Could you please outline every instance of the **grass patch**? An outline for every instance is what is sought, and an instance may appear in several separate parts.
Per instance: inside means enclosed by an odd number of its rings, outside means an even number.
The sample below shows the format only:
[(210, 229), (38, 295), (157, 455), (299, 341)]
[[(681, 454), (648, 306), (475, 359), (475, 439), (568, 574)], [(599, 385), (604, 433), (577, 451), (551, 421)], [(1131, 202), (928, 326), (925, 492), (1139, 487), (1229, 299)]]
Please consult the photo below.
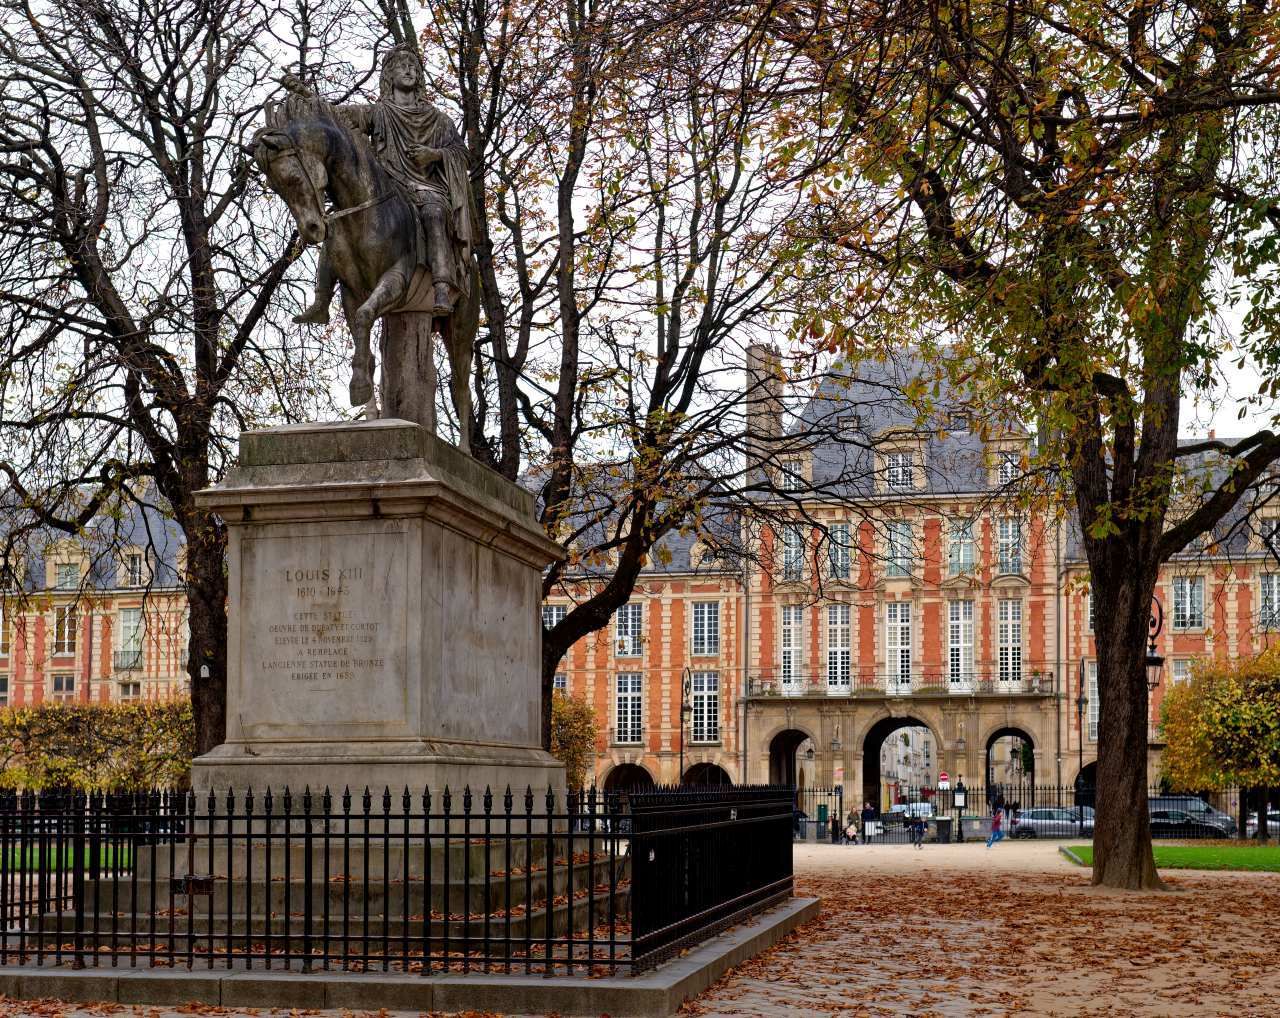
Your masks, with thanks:
[[(70, 844), (59, 847), (52, 844), (46, 847), (31, 845), (24, 850), (16, 846), (10, 848), (6, 862), (9, 872), (70, 869), (75, 859), (75, 846)], [(132, 862), (132, 852), (129, 846), (121, 846), (118, 851), (112, 845), (100, 845), (99, 850), (99, 867), (109, 871), (118, 865), (120, 869), (129, 869)], [(90, 849), (86, 846), (83, 851), (84, 865), (88, 866), (90, 859)]]
[[(1280, 872), (1280, 845), (1260, 846), (1254, 843), (1158, 844), (1153, 845), (1154, 860), (1158, 869), (1236, 870)], [(1093, 845), (1073, 845), (1069, 847), (1088, 867), (1093, 864)]]

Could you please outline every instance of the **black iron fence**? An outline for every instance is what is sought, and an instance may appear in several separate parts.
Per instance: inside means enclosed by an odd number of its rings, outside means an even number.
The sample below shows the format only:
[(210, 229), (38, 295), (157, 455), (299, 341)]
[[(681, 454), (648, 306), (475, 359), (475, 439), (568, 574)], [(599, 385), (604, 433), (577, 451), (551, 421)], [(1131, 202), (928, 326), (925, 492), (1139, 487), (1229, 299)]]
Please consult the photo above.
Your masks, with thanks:
[(790, 893), (791, 789), (730, 787), (621, 793), (444, 793), (234, 794), (199, 796), (189, 793), (108, 796), (72, 794), (0, 794), (0, 964), (313, 970), (574, 974), (637, 971)]

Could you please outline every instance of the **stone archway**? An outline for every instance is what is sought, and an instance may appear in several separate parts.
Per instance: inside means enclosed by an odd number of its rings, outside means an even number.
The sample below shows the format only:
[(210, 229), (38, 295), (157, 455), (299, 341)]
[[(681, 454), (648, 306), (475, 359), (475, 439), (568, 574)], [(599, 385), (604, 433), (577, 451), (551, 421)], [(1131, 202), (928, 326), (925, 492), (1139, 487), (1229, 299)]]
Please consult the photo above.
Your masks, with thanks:
[(637, 764), (624, 763), (616, 766), (609, 772), (605, 778), (603, 786), (605, 791), (641, 791), (651, 789), (655, 787), (654, 779), (644, 767)]
[(1007, 724), (996, 728), (989, 733), (985, 743), (984, 776), (988, 802), (993, 804), (997, 801), (1024, 806), (1030, 805), (1034, 802), (1036, 784), (1035, 765), (1035, 741), (1025, 728)]
[(885, 716), (871, 724), (862, 739), (863, 782), (861, 791), (862, 801), (871, 803), (874, 808), (881, 807), (881, 751), (887, 739), (902, 729), (926, 729), (932, 742), (932, 766), (935, 770), (939, 766), (942, 745), (937, 727), (916, 716)]
[(701, 762), (693, 765), (686, 771), (682, 779), (682, 784), (688, 786), (726, 786), (732, 784), (732, 780), (726, 770), (713, 762)]
[(807, 742), (812, 744), (811, 735), (801, 729), (787, 728), (775, 734), (769, 743), (769, 784), (799, 786), (802, 771), (798, 765), (797, 754), (801, 746)]
[(1096, 796), (1096, 775), (1097, 765), (1096, 761), (1091, 761), (1083, 766), (1077, 775), (1074, 785), (1074, 805), (1094, 807)]

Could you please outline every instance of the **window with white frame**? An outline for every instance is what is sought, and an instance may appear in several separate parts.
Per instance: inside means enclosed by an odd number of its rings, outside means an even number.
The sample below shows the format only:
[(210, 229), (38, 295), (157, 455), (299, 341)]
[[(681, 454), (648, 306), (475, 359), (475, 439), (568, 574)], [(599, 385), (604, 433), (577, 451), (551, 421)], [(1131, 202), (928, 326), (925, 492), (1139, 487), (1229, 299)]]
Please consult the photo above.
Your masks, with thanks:
[(75, 678), (73, 674), (57, 673), (51, 676), (52, 691), (51, 699), (56, 702), (65, 702), (75, 700)]
[(123, 702), (139, 701), (142, 696), (142, 684), (138, 681), (124, 681), (119, 683), (119, 699)]
[(913, 463), (913, 454), (909, 451), (899, 451), (886, 454), (885, 459), (886, 481), (888, 488), (895, 490), (910, 490), (914, 486)]
[(9, 681), (7, 673), (0, 673), (0, 706), (7, 706), (9, 702)]
[(115, 653), (115, 668), (123, 670), (133, 670), (141, 667), (142, 661), (143, 631), (143, 613), (141, 608), (121, 608), (118, 615), (117, 636), (117, 645)]
[(1204, 628), (1204, 578), (1200, 576), (1180, 576), (1173, 579), (1173, 626), (1174, 630)]
[(885, 574), (889, 577), (906, 577), (910, 575), (913, 563), (912, 528), (909, 520), (888, 520), (886, 526), (886, 561)]
[(542, 607), (542, 625), (545, 630), (553, 629), (557, 625), (564, 620), (567, 615), (568, 609), (568, 605), (558, 604), (544, 604)]
[(643, 740), (643, 682), (641, 673), (628, 672), (618, 674), (616, 678), (616, 720), (615, 741), (619, 743), (637, 743)]
[(76, 562), (62, 562), (55, 565), (55, 586), (59, 589), (75, 589), (80, 583), (80, 565)]
[(970, 600), (951, 600), (948, 605), (948, 662), (949, 682), (954, 687), (961, 687), (972, 681), (974, 669), (974, 602)]
[(1023, 605), (1021, 600), (1013, 599), (1001, 599), (998, 603), (998, 677), (1001, 682), (1020, 682), (1023, 675)]
[(714, 671), (705, 671), (691, 673), (692, 715), (692, 741), (696, 743), (711, 743), (718, 742), (720, 737), (719, 722), (720, 707), (719, 688), (719, 673)]
[(621, 606), (616, 610), (615, 627), (616, 656), (640, 656), (643, 650), (642, 627), (643, 607), (642, 603), (629, 603)]
[(827, 605), (827, 678), (828, 690), (832, 692), (847, 692), (851, 685), (851, 605), (843, 603)]
[(910, 684), (912, 670), (911, 602), (887, 602), (886, 607), (886, 640), (888, 675), (891, 684), (901, 686)]
[(1014, 517), (1002, 517), (997, 522), (997, 537), (998, 571), (1002, 574), (1014, 574), (1022, 572), (1022, 533), (1020, 520)]
[(1087, 631), (1094, 632), (1096, 625), (1096, 607), (1094, 594), (1091, 588), (1086, 592), (1087, 604)]
[(77, 644), (78, 614), (74, 605), (54, 607), (54, 625), (53, 654), (72, 654), (76, 652)]
[(694, 602), (692, 608), (692, 654), (696, 656), (711, 656), (720, 654), (720, 604), (716, 600), (707, 602)]
[(567, 673), (556, 673), (553, 677), (553, 691), (558, 693), (567, 694)]
[(800, 580), (803, 574), (804, 534), (802, 526), (797, 524), (789, 524), (784, 527), (782, 532), (783, 552), (783, 580)]
[(1171, 681), (1175, 684), (1189, 682), (1191, 677), (1191, 660), (1183, 658), (1173, 660), (1171, 664)]
[(805, 486), (804, 467), (803, 461), (798, 459), (790, 459), (782, 461), (779, 470), (780, 488), (784, 491), (793, 492), (802, 490)]
[(1263, 517), (1259, 523), (1260, 537), (1264, 551), (1270, 552), (1274, 559), (1280, 560), (1280, 517)]
[(11, 643), (10, 640), (10, 622), (7, 611), (7, 607), (0, 598), (0, 656), (7, 656), (10, 652)]
[(802, 664), (803, 605), (782, 605), (781, 612), (780, 655), (781, 677), (784, 684), (793, 684), (799, 682)]
[(830, 579), (849, 580), (851, 564), (850, 529), (848, 523), (833, 524), (829, 529), (828, 542), (828, 562)]
[(1013, 484), (1020, 474), (1020, 458), (1016, 452), (1003, 452), (1000, 457), (998, 468), (998, 481), (1001, 486), (1007, 486)]
[(1100, 709), (1098, 689), (1098, 665), (1095, 660), (1088, 663), (1087, 674), (1088, 681), (1087, 700), (1087, 721), (1088, 729), (1087, 736), (1090, 741), (1097, 741)]
[(1280, 628), (1280, 573), (1262, 573), (1260, 577), (1261, 594), (1259, 623), (1262, 628), (1271, 629)]
[(125, 557), (126, 584), (131, 587), (138, 587), (144, 584), (144, 555), (139, 552), (130, 552)]
[(958, 576), (972, 571), (974, 564), (975, 549), (972, 520), (954, 519), (950, 521), (948, 547), (948, 567), (950, 576)]

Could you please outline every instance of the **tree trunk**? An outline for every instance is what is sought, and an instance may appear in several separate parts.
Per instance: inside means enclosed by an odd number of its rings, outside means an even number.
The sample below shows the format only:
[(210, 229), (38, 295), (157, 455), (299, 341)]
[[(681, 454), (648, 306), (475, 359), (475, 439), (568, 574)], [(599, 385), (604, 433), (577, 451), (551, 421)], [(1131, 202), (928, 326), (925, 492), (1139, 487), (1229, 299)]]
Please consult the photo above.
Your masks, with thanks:
[(189, 605), (189, 647), (188, 670), (191, 682), (197, 754), (205, 754), (225, 741), (227, 692), (227, 608), (228, 584), (225, 569), (225, 530), (217, 520), (207, 514), (197, 512), (193, 516), (200, 524), (186, 527), (187, 549), (187, 568), (186, 577)]
[(1156, 568), (1143, 569), (1110, 547), (1096, 557), (1090, 553), (1092, 581), (1102, 603), (1116, 606), (1111, 619), (1098, 618), (1098, 690), (1100, 699), (1093, 884), (1133, 890), (1163, 888), (1152, 855), (1147, 786), (1148, 730), (1148, 694), (1145, 669), (1145, 653)]

